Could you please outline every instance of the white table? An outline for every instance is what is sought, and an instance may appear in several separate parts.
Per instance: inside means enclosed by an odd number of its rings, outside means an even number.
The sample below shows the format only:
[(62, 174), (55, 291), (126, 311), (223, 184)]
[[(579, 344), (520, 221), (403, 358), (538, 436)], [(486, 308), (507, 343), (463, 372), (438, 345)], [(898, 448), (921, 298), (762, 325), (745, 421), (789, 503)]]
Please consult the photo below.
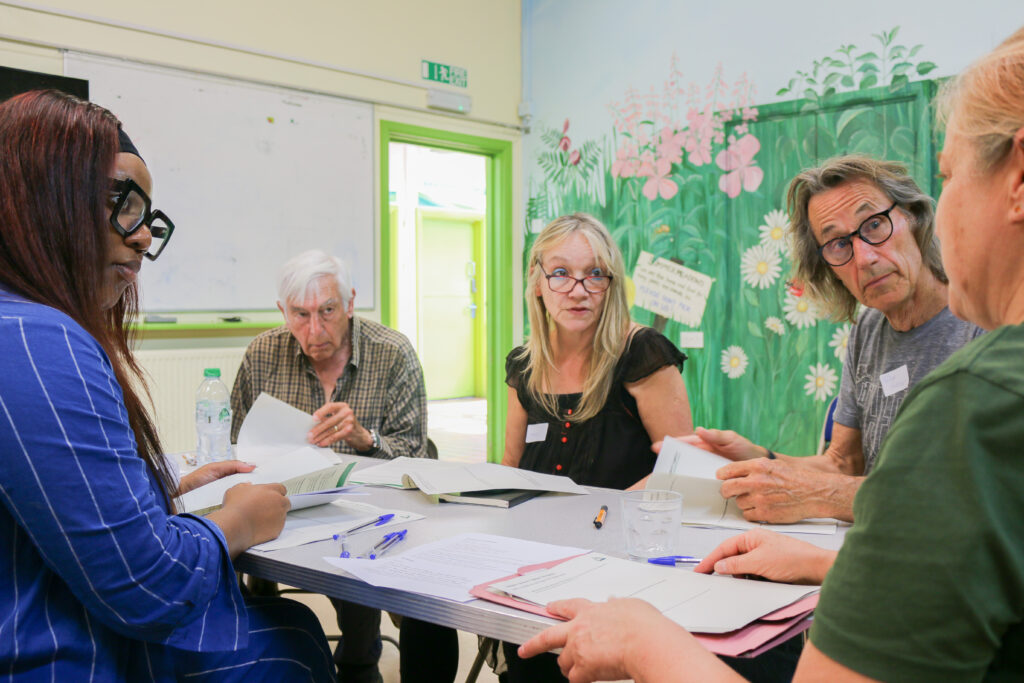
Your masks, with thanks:
[[(357, 499), (386, 508), (400, 509), (425, 515), (425, 519), (409, 523), (407, 539), (401, 543), (406, 549), (463, 533), (478, 532), (585, 548), (626, 558), (619, 499), (621, 491), (594, 488), (589, 495), (546, 494), (510, 509), (458, 504), (432, 504), (420, 491), (364, 487), (371, 495)], [(522, 643), (552, 623), (550, 619), (481, 600), (464, 603), (392, 589), (375, 587), (347, 575), (326, 563), (322, 558), (336, 552), (331, 540), (265, 553), (245, 553), (234, 562), (238, 570), (261, 578), (474, 633), (515, 643)], [(684, 528), (679, 553), (702, 556), (738, 531)], [(802, 534), (797, 537), (825, 548), (836, 549), (842, 544), (846, 528), (841, 526), (835, 535)], [(596, 529), (592, 522), (601, 505), (608, 505), (609, 513), (602, 529)], [(358, 469), (382, 462), (375, 459), (356, 456), (342, 456), (346, 460), (356, 460)]]

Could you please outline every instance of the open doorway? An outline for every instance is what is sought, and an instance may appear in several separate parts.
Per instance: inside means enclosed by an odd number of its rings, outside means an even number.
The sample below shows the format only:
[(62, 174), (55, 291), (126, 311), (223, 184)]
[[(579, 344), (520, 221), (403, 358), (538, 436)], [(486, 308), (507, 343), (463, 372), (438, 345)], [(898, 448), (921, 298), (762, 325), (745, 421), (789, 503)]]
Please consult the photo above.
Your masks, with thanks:
[[(471, 422), (476, 425), (471, 448), (474, 460), (501, 461), (507, 393), (504, 383), (504, 357), (512, 347), (515, 271), (518, 267), (513, 245), (513, 142), (391, 121), (380, 120), (381, 238), (381, 322), (404, 332), (416, 346), (425, 370), (428, 398), (443, 401), (429, 406), (430, 434), (443, 458), (459, 457), (460, 447), (440, 443), (446, 439), (435, 432), (434, 418), (454, 411), (454, 421), (464, 428)], [(487, 399), (464, 410), (455, 403)]]
[(429, 432), (442, 459), (479, 463), (486, 459), (487, 442), (486, 379), (486, 156), (401, 142), (390, 142), (388, 151), (389, 167), (389, 216), (392, 236), (396, 238), (392, 248), (396, 310), (393, 325), (413, 342), (423, 367), (429, 405)]

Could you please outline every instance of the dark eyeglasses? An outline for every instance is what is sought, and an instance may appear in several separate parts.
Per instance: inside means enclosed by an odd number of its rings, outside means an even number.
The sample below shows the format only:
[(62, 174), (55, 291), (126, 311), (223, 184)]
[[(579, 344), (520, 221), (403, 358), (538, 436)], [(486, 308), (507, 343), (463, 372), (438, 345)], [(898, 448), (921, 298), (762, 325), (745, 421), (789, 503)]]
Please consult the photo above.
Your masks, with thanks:
[(151, 199), (133, 179), (112, 179), (111, 208), (110, 223), (121, 236), (126, 238), (135, 233), (144, 225), (148, 226), (152, 237), (152, 242), (145, 255), (149, 260), (155, 260), (166, 246), (174, 230), (174, 223), (160, 210), (152, 211)]
[(538, 262), (539, 268), (546, 278), (551, 291), (559, 293), (569, 293), (579, 284), (583, 285), (584, 290), (590, 293), (600, 293), (607, 290), (614, 276), (608, 275), (592, 275), (581, 278), (576, 278), (557, 272), (560, 268), (556, 270), (556, 274), (548, 274)]
[(862, 222), (856, 231), (830, 240), (818, 248), (818, 253), (827, 264), (834, 266), (843, 266), (853, 258), (854, 253), (853, 238), (856, 236), (866, 243), (876, 246), (885, 242), (890, 238), (893, 232), (893, 225), (890, 215), (891, 211), (896, 208), (898, 202), (894, 202), (887, 210), (870, 216)]

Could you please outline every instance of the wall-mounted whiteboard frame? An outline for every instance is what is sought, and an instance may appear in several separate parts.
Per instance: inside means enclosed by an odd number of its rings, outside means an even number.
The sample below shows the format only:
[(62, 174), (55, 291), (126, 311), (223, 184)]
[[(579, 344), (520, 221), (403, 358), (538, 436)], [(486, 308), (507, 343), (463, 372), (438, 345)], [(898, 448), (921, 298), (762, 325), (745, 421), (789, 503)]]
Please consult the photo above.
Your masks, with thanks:
[(157, 261), (144, 263), (140, 281), (144, 311), (197, 311), (264, 310), (275, 307), (277, 272), (286, 259), (306, 249), (321, 248), (342, 258), (350, 266), (358, 309), (375, 309), (376, 257), (372, 105), (336, 97), (69, 51), (65, 55), (65, 75), (89, 79), (91, 100), (114, 111), (137, 146), (154, 178), (154, 206), (163, 209), (177, 225), (172, 241)]

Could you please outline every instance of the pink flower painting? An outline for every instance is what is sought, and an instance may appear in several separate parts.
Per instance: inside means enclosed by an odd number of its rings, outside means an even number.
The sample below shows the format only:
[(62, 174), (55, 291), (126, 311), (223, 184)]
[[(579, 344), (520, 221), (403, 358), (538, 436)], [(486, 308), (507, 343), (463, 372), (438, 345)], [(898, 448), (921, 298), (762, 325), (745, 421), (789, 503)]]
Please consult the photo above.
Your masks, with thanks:
[(763, 170), (754, 165), (754, 158), (760, 148), (760, 143), (754, 135), (747, 134), (730, 144), (727, 149), (720, 151), (715, 159), (716, 164), (725, 172), (719, 179), (719, 188), (731, 198), (737, 198), (742, 191), (753, 192), (760, 186), (764, 176)]
[(671, 199), (679, 191), (676, 183), (668, 178), (671, 173), (671, 162), (666, 158), (660, 158), (652, 167), (646, 163), (641, 169), (640, 175), (647, 175), (643, 172), (649, 169), (650, 173), (642, 191), (646, 198), (653, 201), (659, 196), (665, 200)]

